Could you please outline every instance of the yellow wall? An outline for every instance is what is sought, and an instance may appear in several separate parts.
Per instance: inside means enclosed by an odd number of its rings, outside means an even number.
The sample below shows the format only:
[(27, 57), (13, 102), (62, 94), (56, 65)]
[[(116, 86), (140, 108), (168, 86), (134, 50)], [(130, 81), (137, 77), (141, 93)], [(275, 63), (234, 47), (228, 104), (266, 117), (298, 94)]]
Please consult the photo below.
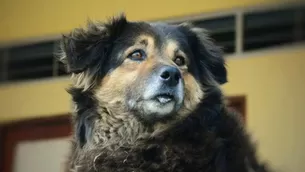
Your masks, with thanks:
[[(304, 105), (305, 99), (305, 76), (305, 46), (299, 48), (256, 54), (247, 57), (233, 58), (228, 60), (229, 83), (224, 86), (224, 90), (227, 95), (247, 95), (247, 126), (259, 142), (259, 150), (263, 158), (270, 160), (274, 166), (288, 172), (302, 172), (305, 167), (305, 138), (303, 132), (305, 128), (305, 109)], [(291, 0), (216, 0), (212, 1), (192, 0), (192, 2), (172, 0), (163, 1), (157, 0), (144, 2), (136, 0), (124, 1), (115, 0), (107, 1), (93, 1), (88, 2), (77, 0), (68, 0), (64, 1), (54, 0), (49, 2), (36, 0), (0, 0), (0, 43), (48, 35), (56, 35), (83, 24), (87, 17), (95, 19), (103, 19), (107, 16), (117, 13), (118, 10), (125, 11), (130, 18), (136, 20), (144, 20), (165, 19), (177, 16), (191, 15), (202, 12), (219, 11), (236, 7), (257, 5), (272, 4), (280, 2), (291, 2)], [(69, 112), (70, 98), (64, 89), (68, 87), (69, 82), (67, 78), (61, 78), (48, 81), (44, 80), (25, 83), (17, 83), (0, 86), (0, 123), (28, 118), (63, 114)]]
[(297, 2), (302, 0), (149, 0), (144, 2), (143, 0), (92, 0), (88, 1), (80, 0), (54, 0), (50, 1), (42, 0), (0, 0), (0, 18), (1, 22), (0, 33), (0, 41), (8, 41), (22, 39), (32, 37), (50, 35), (57, 35), (60, 33), (68, 31), (72, 28), (81, 25), (89, 17), (93, 19), (105, 19), (106, 16), (110, 16), (121, 11), (125, 11), (129, 18), (133, 20), (146, 20), (165, 19), (173, 17), (189, 15), (205, 12), (218, 11), (227, 10), (227, 9), (257, 5), (265, 5), (289, 2)]
[(21, 83), (14, 83), (0, 86), (0, 122), (8, 122), (12, 120), (18, 120), (22, 119), (38, 117), (42, 116), (59, 115), (67, 114), (70, 109), (70, 98), (68, 94), (65, 89), (69, 87), (69, 78), (62, 78), (46, 81), (46, 80)]

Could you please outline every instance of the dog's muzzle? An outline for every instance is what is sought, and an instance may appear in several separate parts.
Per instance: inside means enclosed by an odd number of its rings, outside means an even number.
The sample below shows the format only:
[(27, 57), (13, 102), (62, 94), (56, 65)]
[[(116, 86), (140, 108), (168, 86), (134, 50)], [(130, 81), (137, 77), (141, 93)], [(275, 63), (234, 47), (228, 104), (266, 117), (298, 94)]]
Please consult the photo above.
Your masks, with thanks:
[(182, 104), (184, 96), (184, 90), (183, 79), (181, 73), (177, 67), (166, 65), (162, 65), (154, 70), (152, 74), (146, 83), (145, 90), (143, 94), (144, 103), (143, 109), (146, 114), (153, 114), (156, 116), (164, 116), (168, 114), (172, 114), (180, 108)]
[(156, 92), (156, 93), (155, 97), (157, 101), (164, 104), (169, 102), (171, 101), (175, 101), (175, 99), (177, 99), (179, 95), (176, 95), (178, 90), (177, 90), (178, 85), (181, 81), (181, 74), (179, 70), (177, 68), (169, 66), (162, 66), (157, 72), (157, 74), (159, 77), (155, 79), (156, 85), (159, 85), (159, 90), (154, 91)]

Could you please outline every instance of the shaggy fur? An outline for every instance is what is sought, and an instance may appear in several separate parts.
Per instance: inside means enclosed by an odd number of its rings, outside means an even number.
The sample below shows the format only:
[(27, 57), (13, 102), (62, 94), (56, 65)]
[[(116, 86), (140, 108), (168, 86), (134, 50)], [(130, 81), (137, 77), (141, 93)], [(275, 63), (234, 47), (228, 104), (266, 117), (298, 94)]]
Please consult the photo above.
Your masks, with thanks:
[[(227, 82), (225, 63), (220, 49), (210, 41), (204, 30), (196, 28), (189, 24), (171, 25), (160, 23), (130, 22), (123, 16), (119, 16), (105, 23), (89, 23), (86, 29), (76, 29), (62, 39), (60, 57), (72, 74), (72, 85), (69, 91), (72, 97), (74, 105), (73, 123), (74, 131), (71, 153), (68, 160), (67, 171), (74, 172), (223, 172), (267, 172), (266, 167), (257, 160), (255, 150), (242, 126), (238, 116), (228, 111), (223, 101), (223, 96), (219, 86)], [(158, 83), (151, 81), (157, 71), (164, 66), (173, 66), (181, 72), (183, 91), (183, 101), (179, 106), (154, 108), (153, 105), (148, 111), (142, 98), (145, 93), (150, 93), (146, 88), (155, 89)], [(147, 57), (134, 60), (127, 54), (140, 47), (146, 50)], [(179, 103), (179, 93), (172, 93), (178, 95), (176, 99)], [(162, 91), (161, 86), (156, 92)], [(186, 63), (181, 65), (181, 60)]]

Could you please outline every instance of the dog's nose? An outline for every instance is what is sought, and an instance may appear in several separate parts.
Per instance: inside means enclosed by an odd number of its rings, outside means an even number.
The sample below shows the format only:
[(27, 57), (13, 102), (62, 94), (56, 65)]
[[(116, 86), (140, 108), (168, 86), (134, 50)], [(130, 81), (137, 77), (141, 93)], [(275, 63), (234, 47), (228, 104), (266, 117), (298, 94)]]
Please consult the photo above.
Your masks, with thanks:
[(170, 86), (176, 86), (179, 82), (181, 78), (181, 74), (179, 70), (177, 68), (169, 66), (165, 66), (160, 69), (160, 79), (166, 84)]

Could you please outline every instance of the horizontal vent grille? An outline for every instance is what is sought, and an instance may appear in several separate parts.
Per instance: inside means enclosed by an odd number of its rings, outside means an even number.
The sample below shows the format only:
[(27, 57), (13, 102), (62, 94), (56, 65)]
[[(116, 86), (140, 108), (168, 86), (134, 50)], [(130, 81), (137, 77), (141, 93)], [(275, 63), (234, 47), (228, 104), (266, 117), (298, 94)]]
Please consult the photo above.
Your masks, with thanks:
[(243, 44), (244, 51), (252, 50), (271, 47), (295, 42), (302, 40), (302, 34), (301, 27), (302, 23), (299, 12), (299, 9), (284, 9), (280, 10), (277, 10), (245, 14), (244, 19), (244, 46)]
[(301, 28), (300, 27), (301, 32), (300, 30), (302, 37), (301, 35), (302, 40), (305, 40), (305, 7), (302, 8), (301, 7), (298, 14), (301, 14), (297, 17), (299, 18), (299, 22), (302, 24), (300, 24)]
[(4, 51), (0, 49), (0, 82), (4, 81), (5, 79), (5, 74), (6, 76), (5, 71), (6, 66), (5, 63), (5, 58)]
[(63, 68), (63, 65), (59, 64), (59, 63), (54, 57), (54, 51), (55, 41), (47, 42), (29, 45), (23, 46), (13, 47), (7, 50), (8, 58), (5, 59), (6, 67), (5, 76), (2, 77), (5, 82), (5, 80), (12, 81), (16, 81), (34, 79), (48, 78), (49, 77), (65, 75), (67, 74)]
[(235, 25), (235, 16), (230, 16), (228, 17), (224, 17), (206, 20), (197, 20), (192, 22), (195, 26), (207, 29), (210, 34), (211, 37), (216, 41), (217, 45), (219, 45), (223, 47), (225, 53), (229, 54), (235, 52), (235, 36), (236, 32)]
[(53, 76), (53, 46), (54, 48), (53, 42), (49, 42), (51, 43), (44, 43), (26, 46), (18, 47), (13, 48), (9, 50), (10, 57), (7, 62), (8, 64), (8, 77), (7, 75), (8, 80), (21, 80), (35, 78), (40, 78), (49, 77)]

